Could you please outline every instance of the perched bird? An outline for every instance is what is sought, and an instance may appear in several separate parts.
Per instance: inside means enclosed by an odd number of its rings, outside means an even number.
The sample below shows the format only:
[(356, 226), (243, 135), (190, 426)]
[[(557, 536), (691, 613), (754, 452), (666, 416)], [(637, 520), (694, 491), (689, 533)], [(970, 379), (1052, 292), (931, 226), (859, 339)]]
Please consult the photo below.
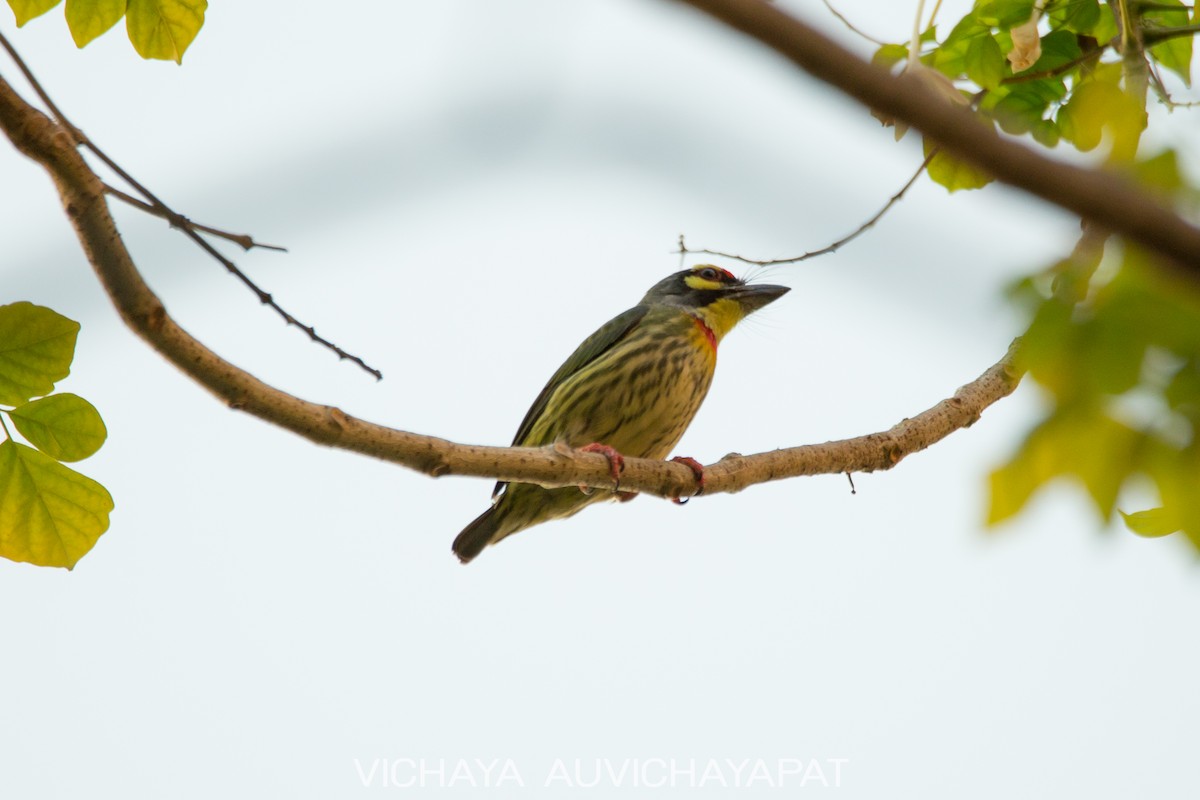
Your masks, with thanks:
[[(598, 450), (608, 455), (616, 477), (621, 455), (662, 460), (674, 448), (700, 407), (713, 378), (718, 343), (741, 319), (790, 291), (787, 286), (749, 285), (722, 268), (702, 264), (673, 274), (653, 286), (637, 305), (609, 321), (588, 337), (553, 375), (531, 406), (512, 441), (514, 446), (535, 447), (558, 443), (574, 448)], [(452, 551), (466, 564), (487, 546), (533, 525), (575, 514), (587, 505), (617, 496), (610, 490), (583, 491), (575, 486), (549, 489), (533, 484), (499, 482), (494, 490), (492, 506), (467, 526), (453, 542)], [(698, 463), (683, 458), (697, 471)]]

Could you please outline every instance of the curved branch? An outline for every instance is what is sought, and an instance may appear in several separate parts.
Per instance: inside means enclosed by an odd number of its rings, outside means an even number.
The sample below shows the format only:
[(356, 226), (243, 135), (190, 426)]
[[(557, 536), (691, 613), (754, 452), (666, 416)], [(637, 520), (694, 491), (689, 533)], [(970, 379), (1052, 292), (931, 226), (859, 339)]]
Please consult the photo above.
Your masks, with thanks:
[[(453, 474), (541, 484), (549, 487), (579, 485), (609, 488), (609, 461), (601, 454), (548, 448), (507, 448), (466, 445), (380, 426), (353, 417), (336, 408), (306, 401), (270, 386), (218, 356), (180, 327), (145, 283), (123, 243), (108, 208), (104, 184), (81, 157), (69, 132), (29, 105), (0, 78), (0, 126), (18, 149), (48, 170), (58, 188), (65, 210), (99, 279), (127, 325), (169, 361), (229, 405), (323, 445), (345, 449), (405, 466), (435, 477)], [(797, 447), (749, 456), (730, 455), (706, 469), (705, 493), (735, 492), (759, 482), (797, 476), (888, 469), (903, 458), (974, 422), (988, 405), (1012, 392), (1019, 380), (1011, 349), (1004, 359), (951, 398), (885, 432), (827, 444)], [(691, 496), (698, 489), (692, 470), (684, 464), (628, 458), (621, 488), (666, 497)]]
[(918, 80), (905, 75), (897, 76), (865, 61), (777, 7), (759, 0), (682, 0), (768, 46), (814, 76), (873, 109), (909, 124), (960, 158), (987, 171), (1001, 181), (1024, 190), (1139, 243), (1194, 279), (1200, 277), (1200, 231), (1123, 175), (1111, 171), (1078, 167), (1044, 157), (1025, 145), (1004, 138), (974, 118), (968, 110), (946, 102)]

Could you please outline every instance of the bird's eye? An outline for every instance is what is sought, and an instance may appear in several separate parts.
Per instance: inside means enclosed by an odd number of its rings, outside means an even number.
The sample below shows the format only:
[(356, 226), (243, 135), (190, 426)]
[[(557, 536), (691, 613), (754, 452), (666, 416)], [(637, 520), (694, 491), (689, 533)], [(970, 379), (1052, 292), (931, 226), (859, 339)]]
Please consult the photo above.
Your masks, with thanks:
[(702, 278), (706, 280), (714, 281), (718, 280), (719, 275), (716, 269), (710, 267), (700, 270), (699, 275)]

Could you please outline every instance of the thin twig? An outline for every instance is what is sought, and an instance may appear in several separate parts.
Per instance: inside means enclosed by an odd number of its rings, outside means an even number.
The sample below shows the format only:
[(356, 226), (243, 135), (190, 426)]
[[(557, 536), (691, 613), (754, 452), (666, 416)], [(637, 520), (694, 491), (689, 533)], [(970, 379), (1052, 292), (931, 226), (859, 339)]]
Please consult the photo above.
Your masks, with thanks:
[(163, 218), (174, 228), (191, 228), (233, 242), (247, 251), (256, 248), (288, 253), (285, 247), (258, 242), (247, 234), (235, 234), (198, 223), (179, 215), (172, 215), (167, 209), (154, 206), (105, 183), (105, 190), (109, 195), (146, 213)]
[(683, 234), (679, 238), (679, 254), (711, 255), (731, 259), (758, 266), (769, 266), (796, 263), (829, 253), (834, 252), (872, 227), (905, 195), (939, 152), (939, 148), (934, 146), (918, 168), (900, 190), (894, 194), (877, 213), (849, 234), (823, 248), (794, 257), (765, 260), (751, 259), (740, 255), (707, 249), (691, 250), (686, 247)]
[(300, 321), (276, 302), (271, 294), (262, 289), (233, 262), (218, 251), (199, 233), (200, 229), (213, 234), (213, 230), (197, 226), (173, 210), (145, 186), (135, 179), (96, 145), (62, 113), (5, 36), (0, 32), (0, 43), (59, 125), (69, 134), (77, 146), (87, 149), (144, 198), (155, 210), (151, 212), (166, 219), (254, 293), (261, 303), (270, 307), (289, 325), (299, 328), (314, 342), (334, 352), (340, 360), (349, 360), (379, 380), (383, 377), (381, 371), (369, 365), (360, 357), (346, 351), (331, 341), (317, 334), (314, 327)]
[(831, 4), (830, 0), (822, 0), (830, 13), (841, 22), (847, 29), (868, 41), (883, 47), (886, 43), (864, 32), (853, 24)]

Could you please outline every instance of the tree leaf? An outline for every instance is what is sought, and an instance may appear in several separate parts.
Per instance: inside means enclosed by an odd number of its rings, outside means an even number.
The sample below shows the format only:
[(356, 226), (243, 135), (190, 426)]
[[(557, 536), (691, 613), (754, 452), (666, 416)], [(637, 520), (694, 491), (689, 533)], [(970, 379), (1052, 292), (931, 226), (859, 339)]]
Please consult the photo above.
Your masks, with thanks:
[(129, 0), (126, 16), (127, 32), (136, 50), (143, 58), (181, 61), (184, 53), (191, 44), (204, 22), (207, 0)]
[(10, 440), (0, 443), (0, 557), (39, 565), (72, 568), (92, 547), (109, 526), (109, 513), (115, 508), (111, 496), (103, 486), (29, 447)]
[(1168, 148), (1152, 156), (1141, 158), (1132, 168), (1133, 175), (1144, 185), (1173, 194), (1185, 188), (1186, 183), (1179, 169), (1178, 158), (1175, 150)]
[(1174, 533), (1182, 529), (1182, 524), (1178, 514), (1162, 507), (1130, 513), (1120, 512), (1128, 529), (1137, 534), (1144, 537), (1160, 537)]
[(1006, 70), (1006, 61), (1001, 49), (991, 33), (970, 38), (964, 58), (964, 65), (967, 76), (982, 88), (993, 89), (999, 86)]
[[(1030, 68), (1034, 73), (1053, 70), (1073, 61), (1082, 55), (1077, 36), (1069, 31), (1057, 30), (1049, 33), (1041, 38), (1041, 55), (1036, 63)], [(1047, 81), (1057, 81), (1062, 92), (1056, 95), (1060, 98), (1065, 95), (1065, 87), (1062, 87), (1062, 78), (1053, 79), (1043, 79)], [(1041, 80), (1033, 83), (1042, 83)]]
[(968, 14), (956, 24), (944, 42), (932, 54), (932, 65), (952, 79), (966, 74), (966, 59), (968, 51), (976, 40), (984, 38), (992, 39), (991, 27), (981, 23), (973, 14)]
[(1028, 133), (1043, 119), (1043, 115), (1049, 104), (1048, 100), (1042, 96), (1040, 92), (1030, 87), (1019, 86), (998, 101), (993, 108), (994, 117), (1005, 132), (1016, 135)]
[(75, 462), (91, 456), (102, 446), (108, 434), (99, 412), (86, 400), (74, 394), (64, 393), (51, 395), (17, 407), (10, 412), (10, 416), (20, 433), (40, 451), (60, 461)]
[(1145, 438), (1143, 434), (1111, 418), (1095, 407), (1078, 406), (1059, 410), (1031, 432), (1014, 457), (989, 476), (990, 502), (987, 521), (990, 526), (1016, 515), (1036, 491), (1056, 477), (1067, 475), (1077, 478), (1085, 487), (1101, 517), (1106, 520), (1111, 517), (1120, 488), (1137, 463), (1137, 454)]
[(907, 60), (909, 51), (907, 45), (899, 44), (884, 44), (872, 55), (872, 63), (889, 69), (896, 64)]
[(1057, 123), (1053, 120), (1044, 119), (1037, 122), (1033, 127), (1031, 132), (1034, 139), (1045, 147), (1052, 148), (1058, 145), (1060, 137), (1060, 131)]
[[(1151, 55), (1163, 66), (1179, 75), (1187, 86), (1191, 86), (1191, 65), (1193, 50), (1193, 40), (1191, 35), (1172, 38), (1149, 47)], [(1143, 16), (1149, 30), (1158, 25), (1165, 27), (1183, 27), (1188, 25), (1188, 13), (1181, 0), (1158, 0), (1162, 3), (1179, 6), (1179, 10), (1155, 9), (1146, 11)]]
[(1112, 148), (1109, 158), (1113, 161), (1129, 161), (1133, 159), (1146, 119), (1145, 110), (1115, 84), (1104, 80), (1088, 80), (1081, 83), (1073, 92), (1069, 100), (1060, 110), (1056, 118), (1063, 136), (1076, 145), (1079, 150), (1086, 152), (1098, 147), (1105, 132), (1111, 136)]
[(22, 27), (30, 20), (47, 12), (56, 6), (62, 0), (8, 0), (8, 4), (14, 13), (17, 26)]
[(90, 42), (107, 31), (125, 15), (127, 0), (67, 0), (65, 12), (66, 20), (73, 39), (78, 48), (82, 48)]
[[(962, 189), (975, 189), (982, 188), (993, 180), (992, 176), (963, 161), (951, 156), (941, 149), (929, 163), (926, 170), (932, 180), (953, 192)], [(924, 151), (927, 158), (935, 145), (927, 139), (924, 142)]]
[(1063, 2), (1053, 2), (1047, 4), (1047, 14), (1050, 19), (1052, 28), (1065, 30), (1081, 34), (1090, 34), (1101, 21), (1101, 11), (1098, 0), (1067, 0)]
[(54, 383), (68, 376), (80, 324), (49, 309), (26, 302), (18, 302), (0, 307), (0, 403), (11, 405), (21, 404), (33, 397), (46, 395), (53, 391)]
[(974, 12), (974, 16), (983, 23), (988, 25), (1007, 29), (1025, 22), (1030, 18), (1035, 0), (986, 0), (982, 2), (977, 2)]

